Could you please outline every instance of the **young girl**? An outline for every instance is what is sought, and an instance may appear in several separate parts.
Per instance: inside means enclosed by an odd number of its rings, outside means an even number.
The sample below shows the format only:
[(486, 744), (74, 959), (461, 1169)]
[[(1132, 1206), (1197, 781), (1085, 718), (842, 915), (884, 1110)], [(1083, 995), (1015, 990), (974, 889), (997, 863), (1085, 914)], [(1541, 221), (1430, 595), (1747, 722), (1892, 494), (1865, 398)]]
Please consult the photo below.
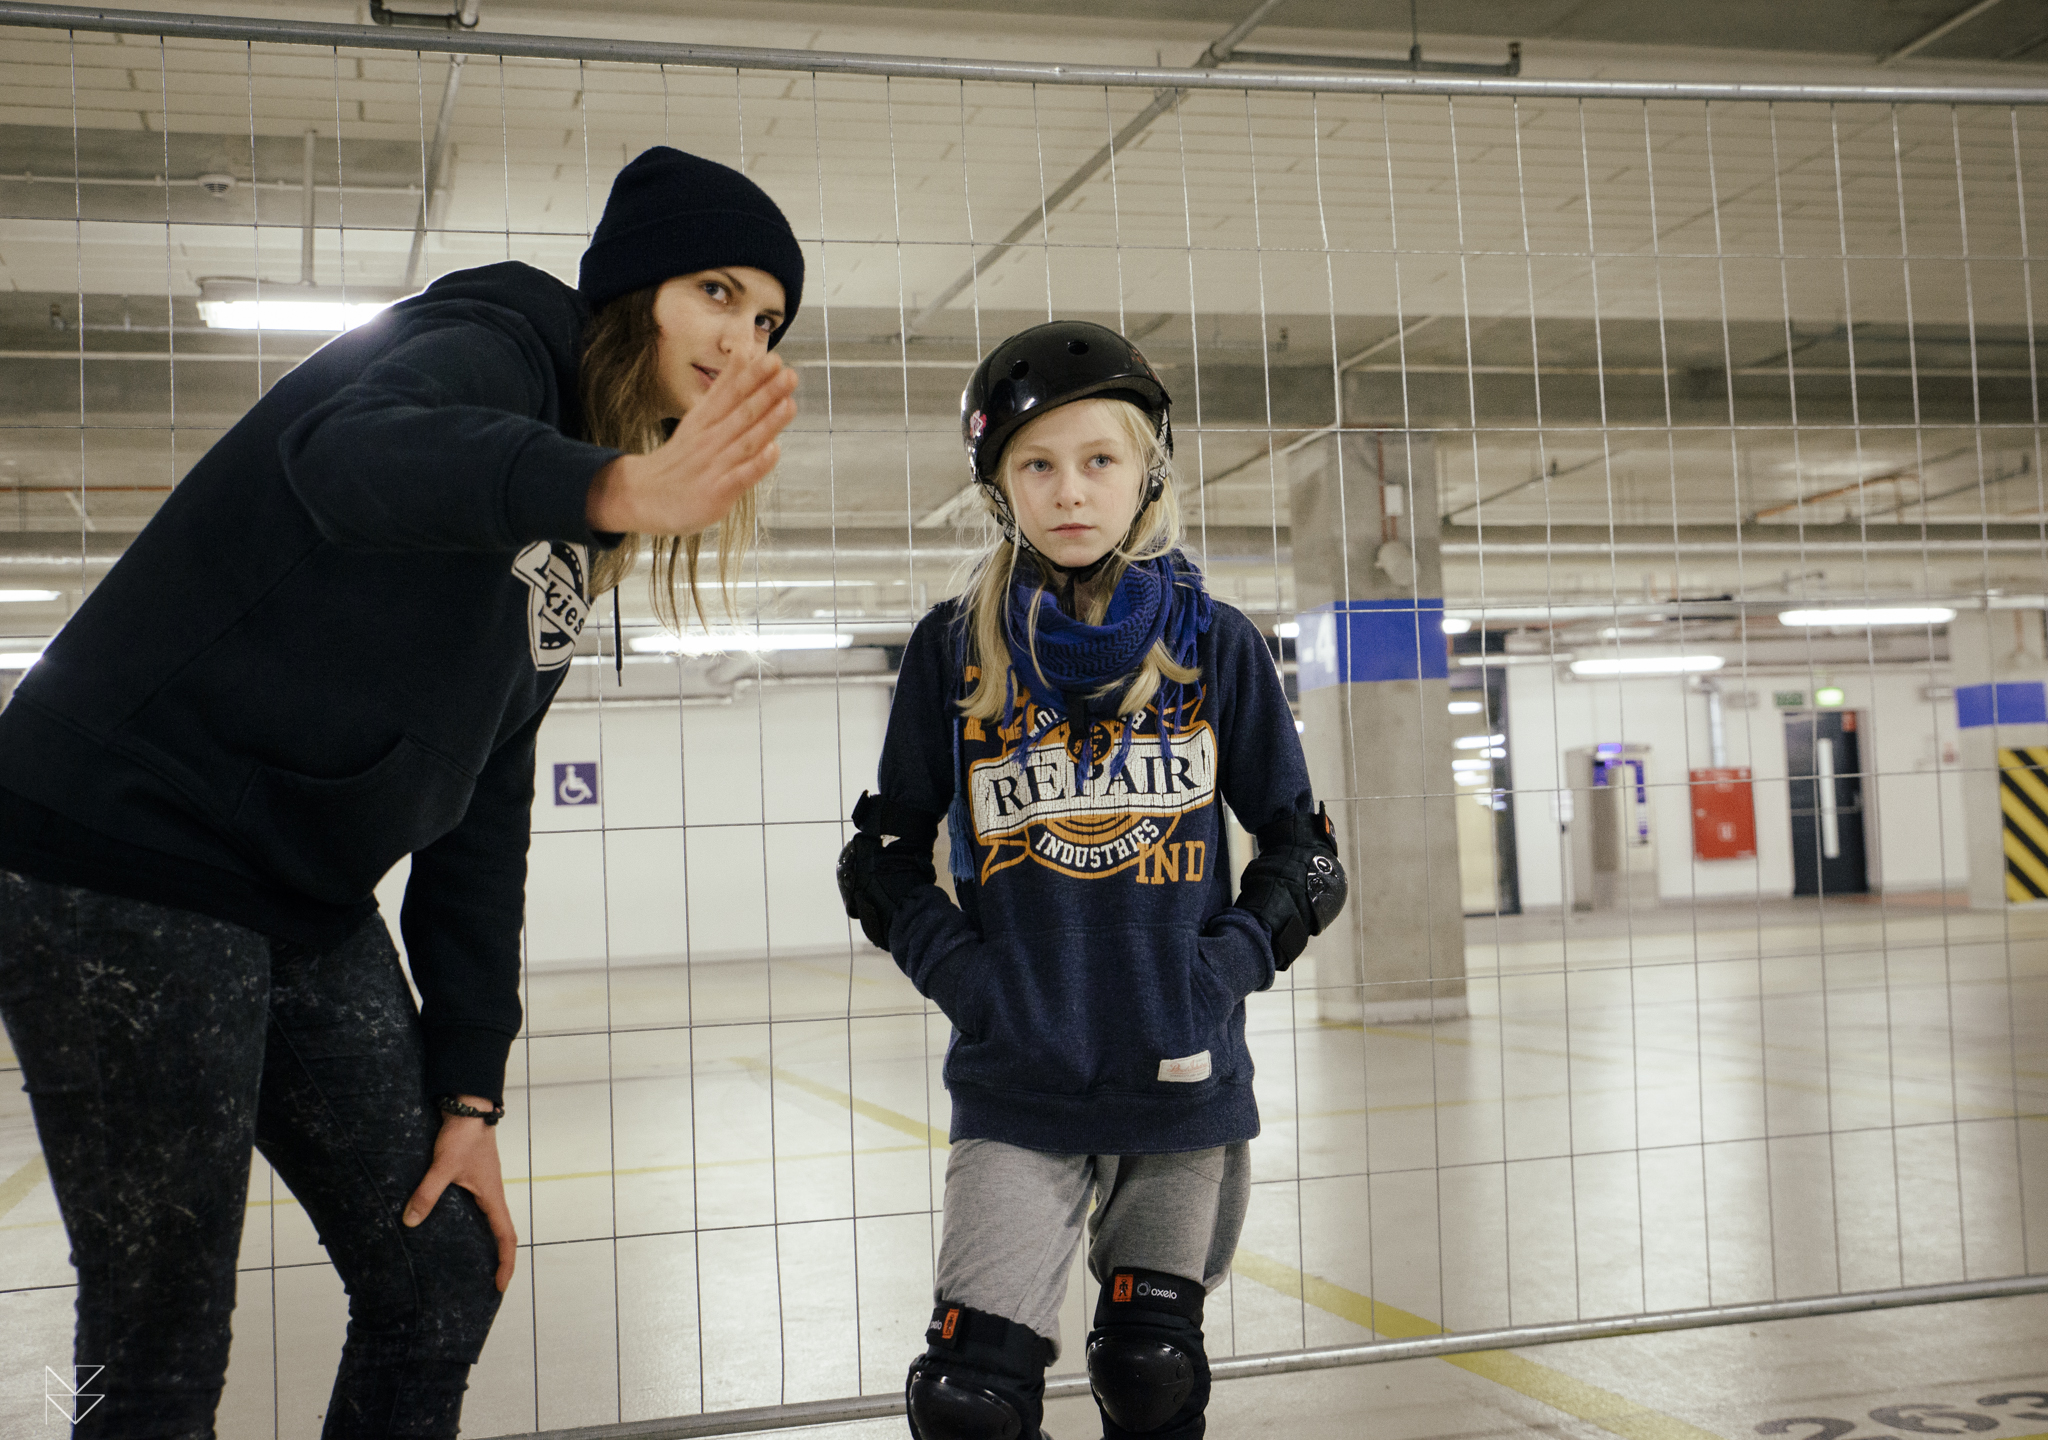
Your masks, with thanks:
[[(29, 673), (0, 718), (0, 998), (78, 1269), (76, 1363), (91, 1392), (78, 1435), (210, 1436), (225, 1369), (253, 1142), (304, 1205), (349, 1292), (349, 1329), (323, 1432), (325, 1437), (455, 1436), (464, 1387), (511, 1274), (516, 1244), (494, 1141), (509, 1045), (520, 1023), (518, 954), (537, 731), (564, 676), (594, 596), (625, 576), (642, 534), (656, 537), (656, 605), (673, 616), (678, 565), (694, 587), (698, 536), (719, 525), (723, 553), (748, 529), (747, 495), (776, 462), (775, 436), (792, 419), (794, 376), (768, 353), (798, 309), (804, 258), (782, 213), (755, 184), (724, 166), (658, 146), (620, 173), (574, 288), (521, 263), (459, 272), (323, 348), (280, 382), (201, 459)], [(413, 857), (402, 915), (417, 1011), (371, 888), (405, 854)]]
[[(1258, 1132), (1243, 1008), (1339, 910), (1345, 889), (1328, 820), (1315, 807), (1296, 731), (1269, 651), (1241, 613), (1214, 602), (1185, 554), (1170, 467), (1169, 396), (1140, 352), (1115, 331), (1071, 320), (1034, 327), (1000, 344), (981, 362), (963, 397), (963, 431), (972, 470), (1000, 530), (961, 598), (938, 605), (918, 626), (904, 655), (874, 796), (863, 796), (838, 874), (847, 910), (955, 1025), (944, 1070), (953, 1116), (933, 1319), (906, 1386), (911, 1430), (921, 1440), (1031, 1440), (1040, 1434), (1044, 1369), (1058, 1353), (1057, 1315), (1086, 1216), (1089, 1267), (1102, 1287), (1086, 1363), (1107, 1436), (1199, 1437), (1210, 1383), (1200, 1328), (1204, 1296), (1227, 1275), (1249, 1197), (1248, 1140)], [(1219, 799), (1261, 840), (1234, 904)], [(958, 908), (936, 887), (930, 857), (940, 819), (948, 825)]]

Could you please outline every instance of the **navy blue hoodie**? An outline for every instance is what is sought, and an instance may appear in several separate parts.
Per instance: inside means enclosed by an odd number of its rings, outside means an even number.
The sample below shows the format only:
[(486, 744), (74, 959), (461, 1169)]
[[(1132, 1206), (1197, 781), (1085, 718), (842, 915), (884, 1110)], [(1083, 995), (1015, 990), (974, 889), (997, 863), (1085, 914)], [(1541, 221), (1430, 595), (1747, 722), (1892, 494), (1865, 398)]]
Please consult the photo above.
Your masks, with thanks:
[(1013, 725), (962, 719), (957, 706), (975, 673), (965, 662), (958, 601), (944, 602), (919, 622), (903, 657), (879, 770), (880, 792), (894, 804), (930, 817), (950, 815), (957, 908), (937, 886), (919, 888), (899, 908), (888, 937), (896, 963), (955, 1024), (943, 1074), (952, 1099), (952, 1139), (989, 1138), (1049, 1153), (1120, 1154), (1195, 1150), (1251, 1138), (1258, 1130), (1243, 998), (1273, 982), (1271, 940), (1256, 918), (1232, 906), (1232, 874), (1219, 800), (1250, 830), (1313, 804), (1302, 750), (1274, 663), (1260, 635), (1239, 611), (1219, 603), (1199, 646), (1200, 694), (1161, 755), (1157, 701), (1138, 717), (1126, 767), (1104, 774), (1115, 741), (1098, 720), (1090, 776), (1079, 779), (1080, 738), (1060, 721), (1020, 767), (1015, 749), (1040, 728), (1039, 711), (1021, 698)]
[(0, 718), (0, 865), (35, 877), (189, 909), (307, 944), (333, 944), (375, 910), (371, 887), (402, 856), (414, 857), (401, 920), (425, 1024), (428, 1092), (501, 1096), (505, 1059), (520, 1020), (517, 984), (536, 731), (562, 679), (587, 609), (593, 536), (584, 517), (589, 481), (618, 452), (581, 442), (576, 371), (589, 310), (575, 291), (541, 271), (512, 262), (454, 274), (321, 349), (280, 381), (193, 468), (24, 679)]

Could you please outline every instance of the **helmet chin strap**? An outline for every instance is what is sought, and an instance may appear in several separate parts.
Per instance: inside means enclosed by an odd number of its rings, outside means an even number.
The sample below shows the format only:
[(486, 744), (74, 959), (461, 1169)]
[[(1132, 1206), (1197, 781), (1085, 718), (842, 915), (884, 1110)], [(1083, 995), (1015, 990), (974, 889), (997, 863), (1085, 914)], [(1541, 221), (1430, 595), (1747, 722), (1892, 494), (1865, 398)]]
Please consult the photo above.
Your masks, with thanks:
[(1008, 500), (999, 487), (990, 486), (1000, 525), (1006, 538), (1021, 552), (1034, 558), (1043, 568), (1076, 584), (1090, 583), (1104, 570), (1119, 551), (1127, 548), (1134, 539), (1145, 514), (1163, 493), (1164, 483), (1160, 474), (1154, 473), (1147, 476), (1147, 491), (1123, 539), (1095, 560), (1083, 566), (1061, 567), (1030, 542), (1017, 524)]

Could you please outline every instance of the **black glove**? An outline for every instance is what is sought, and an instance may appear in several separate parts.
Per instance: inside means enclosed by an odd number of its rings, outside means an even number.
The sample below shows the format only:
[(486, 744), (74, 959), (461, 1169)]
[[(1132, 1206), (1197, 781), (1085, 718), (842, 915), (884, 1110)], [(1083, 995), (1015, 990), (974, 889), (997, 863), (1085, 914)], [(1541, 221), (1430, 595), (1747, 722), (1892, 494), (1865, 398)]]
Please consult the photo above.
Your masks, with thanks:
[(1245, 868), (1237, 906), (1254, 914), (1271, 934), (1276, 970), (1285, 971), (1303, 951), (1309, 937), (1320, 934), (1341, 911), (1347, 892), (1347, 881), (1340, 863), (1334, 829), (1323, 806), (1312, 816), (1292, 812), (1255, 832), (1261, 849)]
[[(911, 891), (937, 882), (930, 856), (937, 829), (937, 821), (864, 792), (852, 811), (852, 819), (859, 831), (840, 851), (835, 876), (847, 916), (858, 921), (865, 936), (877, 947), (887, 951), (889, 930), (898, 906)], [(883, 835), (894, 835), (899, 838), (885, 845)]]

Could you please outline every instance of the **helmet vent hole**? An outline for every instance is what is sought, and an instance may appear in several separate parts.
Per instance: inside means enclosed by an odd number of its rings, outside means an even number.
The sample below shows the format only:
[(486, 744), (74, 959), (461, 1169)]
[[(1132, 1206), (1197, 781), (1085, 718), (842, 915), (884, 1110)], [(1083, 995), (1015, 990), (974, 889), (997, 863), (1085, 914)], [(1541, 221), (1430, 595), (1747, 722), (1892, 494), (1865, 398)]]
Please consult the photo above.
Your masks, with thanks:
[(1070, 354), (1078, 356), (1088, 353), (1089, 347), (1086, 341), (1079, 339), (1073, 339), (1068, 342), (1067, 348)]
[(1009, 378), (1014, 381), (1021, 381), (1029, 373), (1030, 365), (1028, 361), (1020, 359), (1011, 366), (1009, 372)]

